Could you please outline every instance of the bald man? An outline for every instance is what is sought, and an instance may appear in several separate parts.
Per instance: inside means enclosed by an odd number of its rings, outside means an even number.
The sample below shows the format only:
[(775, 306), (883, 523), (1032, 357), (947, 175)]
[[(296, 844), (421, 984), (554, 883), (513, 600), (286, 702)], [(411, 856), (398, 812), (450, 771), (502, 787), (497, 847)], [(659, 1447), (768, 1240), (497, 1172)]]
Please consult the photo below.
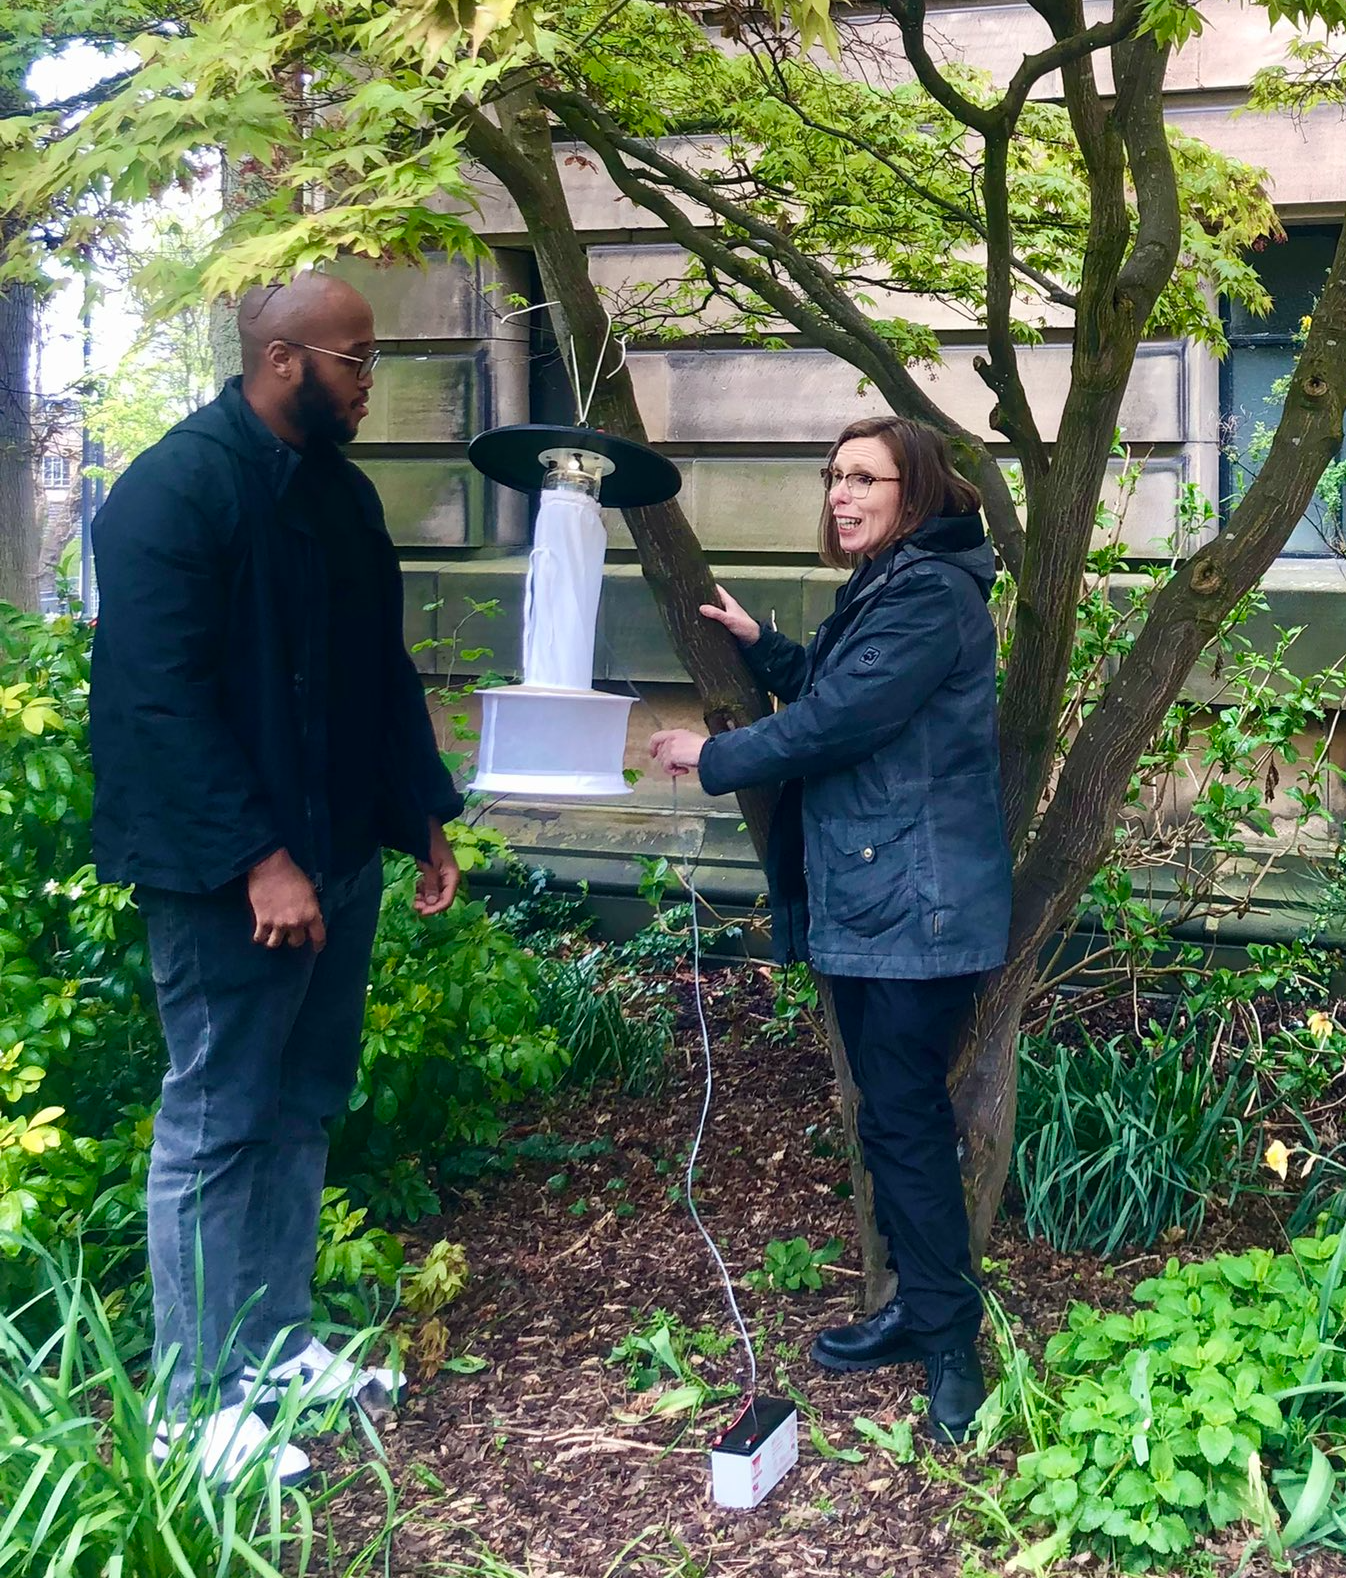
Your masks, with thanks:
[[(208, 1470), (229, 1481), (268, 1452), (255, 1405), (297, 1384), (308, 1402), (325, 1404), (391, 1378), (336, 1356), (310, 1333), (311, 1283), (330, 1120), (344, 1110), (357, 1073), (368, 968), (381, 898), (381, 848), (407, 851), (420, 863), (414, 908), (433, 915), (452, 903), (459, 875), (442, 827), (463, 805), (438, 752), (419, 679), (401, 639), (401, 573), (375, 488), (337, 447), (353, 439), (365, 414), (377, 356), (370, 304), (343, 281), (310, 273), (287, 285), (250, 291), (239, 312), (244, 374), (137, 459), (113, 487), (93, 527), (100, 596), (89, 710), (95, 773), (94, 854), (103, 880), (133, 885), (149, 934), (153, 973), (169, 1058), (148, 1173), (148, 1229), (158, 1364), (167, 1368), (156, 1451), (189, 1432)], [(267, 1471), (293, 1479), (308, 1463), (292, 1445), (267, 1460)]]

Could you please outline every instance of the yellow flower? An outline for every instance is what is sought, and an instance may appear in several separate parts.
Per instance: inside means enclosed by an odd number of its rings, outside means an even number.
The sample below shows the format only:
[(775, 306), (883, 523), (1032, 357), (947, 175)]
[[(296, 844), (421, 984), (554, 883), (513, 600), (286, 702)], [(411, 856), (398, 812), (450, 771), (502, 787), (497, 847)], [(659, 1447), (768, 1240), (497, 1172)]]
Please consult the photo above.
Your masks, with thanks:
[(1328, 1013), (1320, 1010), (1310, 1014), (1307, 1020), (1307, 1028), (1316, 1041), (1322, 1046), (1331, 1036), (1336, 1027), (1332, 1018)]
[(1264, 1160), (1267, 1167), (1278, 1174), (1283, 1181), (1287, 1176), (1289, 1153), (1286, 1147), (1280, 1140), (1271, 1142), (1265, 1153)]

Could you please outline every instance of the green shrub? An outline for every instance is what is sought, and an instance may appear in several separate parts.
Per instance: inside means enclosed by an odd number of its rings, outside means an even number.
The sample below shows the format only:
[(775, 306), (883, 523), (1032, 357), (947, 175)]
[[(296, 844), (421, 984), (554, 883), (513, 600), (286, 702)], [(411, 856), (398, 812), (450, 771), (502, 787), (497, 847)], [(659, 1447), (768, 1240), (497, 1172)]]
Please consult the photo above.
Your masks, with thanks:
[[(537, 984), (540, 1020), (553, 1028), (570, 1057), (566, 1082), (583, 1089), (605, 1080), (632, 1095), (648, 1095), (661, 1085), (674, 1016), (656, 958), (668, 936), (660, 915), (633, 941), (622, 945), (592, 944), (587, 937), (595, 921), (583, 883), (578, 894), (558, 893), (550, 888), (551, 872), (506, 859), (507, 874), (522, 889), (522, 897), (498, 913), (500, 924), (539, 957), (541, 966)], [(687, 939), (677, 938), (674, 957), (681, 959)], [(648, 953), (652, 931), (658, 936)]]
[(550, 886), (555, 874), (542, 867), (530, 867), (516, 858), (507, 856), (503, 863), (506, 875), (520, 890), (520, 897), (499, 911), (500, 922), (517, 939), (539, 953), (554, 953), (586, 937), (597, 919), (589, 905), (587, 883), (580, 883), (578, 892), (571, 894), (556, 891)]
[(647, 1095), (659, 1088), (664, 1075), (666, 1054), (671, 1043), (671, 1010), (661, 1002), (645, 1005), (643, 1011), (631, 1012), (631, 1003), (638, 990), (624, 991), (622, 982), (603, 978), (603, 950), (595, 950), (579, 960), (543, 959), (539, 976), (540, 1017), (554, 1030), (569, 1059), (568, 1081), (583, 1088), (608, 1080), (630, 1095)]
[(126, 888), (97, 883), (91, 863), (92, 774), (87, 747), (89, 630), (66, 616), (49, 621), (0, 607), (0, 1055), (22, 1042), (26, 1063), (46, 1070), (42, 1104), (59, 1106), (85, 1122), (83, 1132), (100, 1137), (111, 1132), (122, 1106), (147, 1098), (157, 1085), (163, 1049), (153, 1009), (144, 930)]
[(605, 1363), (624, 1366), (627, 1388), (638, 1393), (663, 1388), (650, 1410), (654, 1414), (695, 1413), (701, 1406), (739, 1394), (736, 1382), (714, 1387), (700, 1372), (696, 1360), (707, 1358), (722, 1358), (733, 1348), (736, 1338), (705, 1328), (693, 1333), (675, 1316), (659, 1308), (651, 1313), (643, 1325), (627, 1333), (614, 1347)]
[(555, 1086), (569, 1060), (554, 1031), (541, 1022), (537, 994), (539, 965), (478, 902), (460, 900), (443, 915), (422, 919), (408, 903), (416, 875), (413, 861), (391, 861), (374, 953), (358, 1082), (348, 1111), (335, 1128), (330, 1176), (349, 1185), (382, 1218), (410, 1216), (437, 1204), (423, 1182), (459, 1146), (494, 1145), (508, 1124), (507, 1108), (525, 1095), (542, 1095)]
[[(1022, 1352), (1005, 1355), (1004, 1378), (981, 1413), (983, 1450), (1002, 1433), (1011, 1412), (1026, 1424), (1033, 1449), (1023, 1453), (998, 1502), (1021, 1537), (1040, 1541), (1015, 1564), (1033, 1571), (1086, 1548), (1126, 1567), (1178, 1557), (1202, 1534), (1250, 1521), (1272, 1546), (1302, 1538), (1334, 1516), (1335, 1474), (1326, 1481), (1314, 1440), (1333, 1453), (1346, 1445), (1346, 1351), (1339, 1343), (1346, 1317), (1346, 1238), (1332, 1237), (1295, 1240), (1289, 1255), (1255, 1249), (1184, 1266), (1170, 1258), (1163, 1272), (1136, 1287), (1134, 1313), (1108, 1313), (1079, 1303), (1070, 1308), (1065, 1329), (1046, 1343), (1044, 1380), (1033, 1379)], [(1274, 1484), (1288, 1519), (1282, 1531), (1269, 1487)], [(1313, 1503), (1303, 1502), (1312, 1477)]]
[[(315, 1514), (369, 1473), (385, 1492), (384, 1532), (395, 1524), (392, 1484), (381, 1465), (363, 1467), (318, 1491), (269, 1492), (256, 1469), (227, 1490), (209, 1486), (200, 1472), (200, 1451), (188, 1433), (159, 1466), (152, 1458), (146, 1394), (127, 1367), (112, 1315), (83, 1272), (34, 1248), (43, 1283), (34, 1309), (25, 1312), (41, 1325), (40, 1339), (0, 1309), (0, 1572), (17, 1575), (62, 1573), (84, 1578), (122, 1574), (136, 1578), (179, 1578), (188, 1573), (273, 1578), (330, 1569), (315, 1531)], [(289, 1438), (295, 1422), (298, 1396), (281, 1407), (269, 1439), (277, 1448)], [(149, 1385), (150, 1406), (161, 1391), (162, 1376)]]
[(1027, 1230), (1063, 1251), (1089, 1250), (1108, 1257), (1123, 1245), (1150, 1246), (1168, 1229), (1195, 1235), (1214, 1196), (1233, 1200), (1255, 1167), (1247, 1144), (1264, 1106), (1257, 1075), (1246, 1055), (1222, 1065), (1215, 1056), (1223, 1026), (1213, 1012), (1191, 1013), (1181, 1001), (1162, 1025), (1151, 1019), (1141, 1034), (1098, 1038), (1081, 1026), (1078, 1046), (1054, 1040), (1053, 1030), (1021, 1040), (1018, 1111), (1012, 1175), (1022, 1202)]
[(773, 972), (776, 994), (773, 1007), (773, 1018), (763, 1027), (763, 1034), (768, 1041), (794, 1043), (801, 1025), (811, 1026), (816, 1032), (820, 1028), (817, 981), (807, 964), (796, 963)]

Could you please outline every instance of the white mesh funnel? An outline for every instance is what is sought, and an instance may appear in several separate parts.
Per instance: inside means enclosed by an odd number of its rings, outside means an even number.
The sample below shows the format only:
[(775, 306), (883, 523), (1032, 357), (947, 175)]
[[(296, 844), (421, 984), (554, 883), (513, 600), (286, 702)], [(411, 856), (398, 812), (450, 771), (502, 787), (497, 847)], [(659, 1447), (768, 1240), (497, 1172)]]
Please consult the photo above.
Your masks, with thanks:
[(592, 691), (540, 689), (521, 684), (478, 691), (482, 708), (478, 769), (471, 788), (482, 792), (536, 794), (548, 796), (591, 795), (615, 796), (631, 792), (622, 772), (629, 711), (634, 699)]
[(523, 645), (524, 685), (589, 692), (593, 681), (595, 639), (607, 538), (597, 502), (580, 490), (548, 489), (541, 494), (525, 594)]

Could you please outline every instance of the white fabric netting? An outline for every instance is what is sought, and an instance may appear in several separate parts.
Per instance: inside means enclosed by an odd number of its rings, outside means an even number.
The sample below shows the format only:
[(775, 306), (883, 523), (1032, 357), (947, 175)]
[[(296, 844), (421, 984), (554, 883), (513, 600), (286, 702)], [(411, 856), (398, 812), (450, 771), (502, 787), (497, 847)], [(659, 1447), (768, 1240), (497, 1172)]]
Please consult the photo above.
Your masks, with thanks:
[(524, 684), (584, 691), (592, 688), (596, 629), (606, 542), (606, 535), (597, 502), (574, 491), (543, 492), (534, 531), (525, 596), (523, 643)]

